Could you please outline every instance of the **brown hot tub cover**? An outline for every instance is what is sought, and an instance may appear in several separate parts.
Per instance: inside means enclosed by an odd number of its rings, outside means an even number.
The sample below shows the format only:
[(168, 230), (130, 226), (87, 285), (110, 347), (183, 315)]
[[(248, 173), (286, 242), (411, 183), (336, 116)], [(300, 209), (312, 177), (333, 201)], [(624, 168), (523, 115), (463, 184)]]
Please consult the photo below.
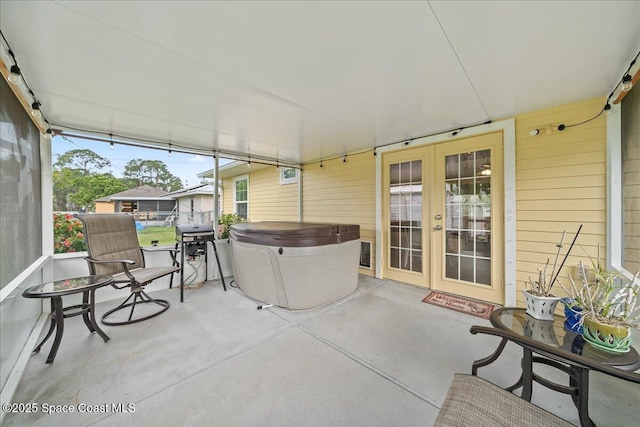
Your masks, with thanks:
[(359, 225), (285, 222), (276, 222), (266, 221), (264, 222), (235, 224), (231, 226), (231, 239), (236, 241), (267, 246), (286, 247), (309, 247), (343, 243), (348, 241), (360, 239)]

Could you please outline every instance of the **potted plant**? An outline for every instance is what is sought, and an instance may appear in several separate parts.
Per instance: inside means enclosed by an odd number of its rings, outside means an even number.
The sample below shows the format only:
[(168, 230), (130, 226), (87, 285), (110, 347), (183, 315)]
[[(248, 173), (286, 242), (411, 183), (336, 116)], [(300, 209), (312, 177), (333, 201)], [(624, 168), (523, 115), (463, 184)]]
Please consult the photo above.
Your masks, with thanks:
[(225, 277), (232, 274), (232, 269), (231, 254), (229, 240), (231, 225), (239, 223), (246, 222), (247, 220), (234, 213), (220, 215), (218, 222), (218, 238), (216, 242), (216, 245), (220, 259), (221, 267)]
[(631, 280), (627, 280), (617, 273), (605, 271), (599, 264), (595, 270), (595, 278), (592, 282), (585, 279), (580, 303), (583, 310), (582, 318), (583, 322), (583, 338), (596, 347), (605, 350), (620, 353), (629, 352), (630, 346), (631, 326), (640, 330), (640, 271), (637, 272)]
[(534, 281), (530, 278), (524, 284), (528, 286), (523, 291), (527, 308), (526, 313), (535, 318), (541, 320), (554, 320), (554, 314), (557, 303), (562, 299), (552, 294), (552, 289), (563, 266), (573, 247), (582, 227), (581, 224), (560, 266), (556, 269), (562, 248), (566, 232), (563, 232), (558, 248), (554, 264), (549, 276), (548, 274), (549, 260), (548, 258), (543, 270), (539, 270), (538, 280)]
[(224, 214), (220, 215), (218, 222), (218, 240), (227, 240), (229, 237), (231, 225), (246, 222), (246, 220), (234, 212), (229, 214)]

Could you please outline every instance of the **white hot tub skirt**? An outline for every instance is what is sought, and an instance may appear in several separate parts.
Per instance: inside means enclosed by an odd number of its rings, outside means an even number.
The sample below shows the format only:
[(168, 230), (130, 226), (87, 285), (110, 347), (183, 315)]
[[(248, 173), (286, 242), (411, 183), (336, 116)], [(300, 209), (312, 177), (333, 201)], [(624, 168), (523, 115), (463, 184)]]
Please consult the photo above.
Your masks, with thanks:
[(231, 240), (231, 248), (235, 280), (238, 287), (249, 297), (258, 301), (290, 309), (309, 309), (330, 303), (355, 291), (358, 281), (360, 246), (360, 239), (328, 245), (304, 247), (286, 247), (268, 246)]

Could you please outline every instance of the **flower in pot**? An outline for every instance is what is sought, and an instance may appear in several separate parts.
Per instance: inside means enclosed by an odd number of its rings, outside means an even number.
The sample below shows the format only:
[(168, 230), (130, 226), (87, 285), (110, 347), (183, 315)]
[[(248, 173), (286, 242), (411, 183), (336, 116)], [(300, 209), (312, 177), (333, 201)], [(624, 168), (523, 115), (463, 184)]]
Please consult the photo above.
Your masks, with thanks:
[(630, 280), (625, 279), (618, 273), (606, 271), (599, 266), (595, 270), (595, 278), (594, 282), (584, 281), (583, 306), (583, 320), (584, 326), (583, 339), (598, 348), (613, 352), (624, 353), (630, 351), (630, 327), (640, 329), (640, 271)]
[(548, 275), (549, 260), (548, 258), (543, 270), (539, 270), (538, 280), (534, 281), (530, 278), (524, 283), (529, 286), (522, 291), (524, 296), (527, 308), (526, 313), (531, 316), (539, 320), (554, 320), (554, 314), (557, 303), (562, 299), (552, 294), (552, 289), (563, 266), (573, 247), (582, 227), (581, 224), (560, 266), (556, 269), (566, 233), (567, 232), (563, 232), (561, 240), (557, 246), (558, 248), (554, 264), (550, 275)]
[(223, 240), (228, 239), (230, 231), (231, 225), (240, 223), (248, 221), (234, 212), (229, 214), (224, 214), (220, 215), (218, 222), (218, 239)]

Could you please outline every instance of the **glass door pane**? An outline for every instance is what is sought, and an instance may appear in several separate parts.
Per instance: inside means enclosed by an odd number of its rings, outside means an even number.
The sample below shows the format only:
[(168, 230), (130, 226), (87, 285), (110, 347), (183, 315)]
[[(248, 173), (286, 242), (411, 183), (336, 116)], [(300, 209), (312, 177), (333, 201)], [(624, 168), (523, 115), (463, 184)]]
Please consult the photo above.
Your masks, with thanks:
[(478, 151), (454, 154), (445, 156), (445, 234), (445, 277), (452, 279), (491, 286), (491, 150)]
[(423, 186), (422, 177), (422, 160), (416, 160), (389, 164), (390, 187), (389, 208), (390, 215), (389, 228), (389, 237), (388, 265), (393, 268), (407, 271), (422, 272), (422, 211), (422, 191)]

